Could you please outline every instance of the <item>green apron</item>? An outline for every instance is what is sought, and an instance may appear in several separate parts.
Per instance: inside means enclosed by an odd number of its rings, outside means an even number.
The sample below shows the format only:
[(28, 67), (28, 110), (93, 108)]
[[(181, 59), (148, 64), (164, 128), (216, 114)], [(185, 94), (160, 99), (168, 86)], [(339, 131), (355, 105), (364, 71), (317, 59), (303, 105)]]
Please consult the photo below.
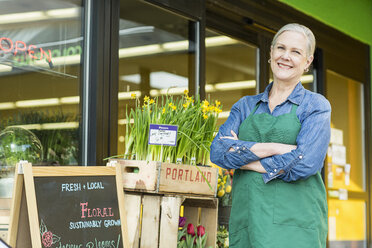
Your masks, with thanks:
[[(265, 184), (261, 174), (256, 172), (237, 169), (234, 174), (233, 183), (232, 206), (229, 224), (229, 248), (325, 248), (327, 236), (327, 207), (325, 187), (319, 173), (308, 178), (288, 183), (277, 178)], [(290, 113), (274, 117), (268, 113), (254, 114), (259, 105), (258, 104), (248, 117), (241, 125), (239, 129), (239, 139), (241, 140), (265, 143), (269, 142), (290, 144), (295, 145), (297, 136), (300, 130), (301, 125), (296, 115), (297, 105), (293, 105)]]

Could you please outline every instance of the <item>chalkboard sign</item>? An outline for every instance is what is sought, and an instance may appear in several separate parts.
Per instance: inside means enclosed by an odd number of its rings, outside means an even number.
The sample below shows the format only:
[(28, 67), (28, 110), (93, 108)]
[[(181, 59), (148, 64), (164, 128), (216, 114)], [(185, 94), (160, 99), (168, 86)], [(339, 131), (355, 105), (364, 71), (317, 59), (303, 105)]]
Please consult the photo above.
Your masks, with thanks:
[(34, 179), (40, 227), (40, 232), (43, 247), (50, 247), (55, 244), (59, 247), (63, 247), (68, 245), (78, 247), (122, 247), (121, 226), (117, 197), (115, 176), (98, 176), (94, 177), (40, 177)]
[[(9, 243), (14, 246), (21, 247), (40, 247), (44, 248), (57, 247), (99, 248), (104, 247), (116, 248), (128, 247), (126, 220), (124, 216), (124, 195), (121, 178), (121, 168), (96, 166), (86, 167), (75, 166), (47, 167), (33, 167), (29, 164), (23, 164), (16, 175), (19, 181), (15, 183), (15, 192), (21, 191), (13, 199), (16, 210), (12, 213), (9, 234)], [(24, 224), (29, 227), (29, 232), (20, 226)], [(24, 174), (24, 188), (20, 183)], [(28, 218), (23, 217), (25, 210)], [(21, 194), (27, 196), (22, 200)], [(27, 204), (27, 209), (21, 206)], [(30, 246), (24, 246), (28, 241)]]

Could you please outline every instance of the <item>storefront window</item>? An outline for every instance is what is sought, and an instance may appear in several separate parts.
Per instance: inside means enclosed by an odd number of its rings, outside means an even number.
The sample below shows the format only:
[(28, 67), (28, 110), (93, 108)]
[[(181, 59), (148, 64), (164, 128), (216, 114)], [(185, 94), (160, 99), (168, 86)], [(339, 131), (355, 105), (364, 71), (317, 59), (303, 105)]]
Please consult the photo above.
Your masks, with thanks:
[[(49, 1), (28, 2), (30, 1), (3, 1), (0, 22), (1, 35), (0, 40), (0, 130), (4, 132), (0, 135), (2, 153), (0, 163), (4, 166), (9, 165), (10, 156), (15, 156), (15, 160), (23, 159), (35, 163), (70, 165), (78, 163), (79, 91), (80, 83), (81, 59), (83, 39), (82, 30), (82, 1)], [(39, 139), (42, 147), (42, 153), (38, 159), (21, 156), (8, 147), (9, 136), (17, 136), (17, 131), (27, 129)], [(24, 141), (17, 140), (19, 146)], [(7, 171), (5, 166), (2, 171)]]
[(194, 24), (186, 19), (153, 6), (136, 0), (123, 0), (120, 2), (119, 61), (119, 116), (118, 139), (118, 153), (123, 155), (126, 117), (126, 107), (128, 107), (128, 111), (135, 106), (135, 100), (130, 98), (134, 96), (139, 99), (142, 104), (145, 96), (152, 98), (164, 95), (180, 96), (188, 89), (191, 70), (189, 68), (194, 66), (193, 57), (189, 53), (189, 26)]
[(20, 160), (27, 160), (33, 164), (56, 165), (78, 165), (78, 157), (79, 137), (78, 133), (80, 112), (79, 107), (79, 100), (82, 63), (81, 57), (83, 48), (82, 19), (82, 0), (61, 1), (51, 0), (28, 1), (24, 0), (13, 1), (6, 0), (1, 2), (0, 27), (0, 168), (0, 237), (4, 238), (8, 226), (10, 207), (10, 198), (12, 193), (14, 166)]
[(332, 107), (331, 124), (332, 129), (331, 148), (329, 155), (333, 159), (329, 162), (332, 164), (332, 172), (328, 182), (328, 187), (339, 188), (344, 188), (350, 191), (364, 192), (365, 188), (364, 135), (364, 111), (363, 84), (335, 73), (328, 71), (327, 76), (327, 85), (326, 89), (327, 95)]
[(224, 110), (219, 115), (219, 124), (222, 124), (228, 117), (232, 105), (242, 97), (246, 95), (253, 95), (257, 94), (256, 70), (257, 64), (257, 48), (229, 37), (207, 30), (205, 43), (206, 45), (206, 87), (207, 97), (211, 100), (217, 100), (221, 102)]
[(365, 135), (364, 124), (364, 92), (363, 84), (339, 74), (331, 71), (327, 71), (327, 80), (326, 87), (327, 97), (330, 102), (332, 107), (331, 124), (331, 140), (325, 170), (326, 174), (325, 179), (328, 192), (329, 212), (329, 240), (330, 247), (366, 247), (366, 200), (368, 197), (366, 191), (365, 153), (364, 146)]

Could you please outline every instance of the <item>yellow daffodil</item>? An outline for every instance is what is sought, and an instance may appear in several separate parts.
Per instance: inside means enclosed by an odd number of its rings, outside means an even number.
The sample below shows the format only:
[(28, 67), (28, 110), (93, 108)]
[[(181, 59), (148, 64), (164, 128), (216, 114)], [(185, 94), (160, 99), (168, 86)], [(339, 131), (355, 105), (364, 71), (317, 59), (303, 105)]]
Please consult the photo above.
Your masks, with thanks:
[(164, 107), (162, 110), (162, 114), (163, 114), (167, 111), (166, 110)]
[(155, 102), (154, 99), (150, 99), (149, 103), (150, 105), (154, 103)]
[(188, 96), (189, 91), (187, 89), (185, 90), (184, 91), (184, 95)]
[(136, 98), (136, 94), (134, 93), (131, 94), (131, 99), (135, 99)]
[(216, 107), (220, 106), (221, 102), (217, 100), (215, 101)]
[(144, 102), (147, 103), (149, 101), (149, 97), (147, 96), (144, 97)]
[(209, 106), (209, 102), (207, 100), (203, 100), (205, 101), (202, 101), (203, 106)]
[(203, 117), (204, 119), (208, 119), (208, 115), (204, 114)]
[(188, 97), (186, 98), (188, 102), (194, 103), (194, 99), (192, 97)]
[(170, 107), (174, 110), (176, 110), (176, 106), (174, 105), (173, 105)]

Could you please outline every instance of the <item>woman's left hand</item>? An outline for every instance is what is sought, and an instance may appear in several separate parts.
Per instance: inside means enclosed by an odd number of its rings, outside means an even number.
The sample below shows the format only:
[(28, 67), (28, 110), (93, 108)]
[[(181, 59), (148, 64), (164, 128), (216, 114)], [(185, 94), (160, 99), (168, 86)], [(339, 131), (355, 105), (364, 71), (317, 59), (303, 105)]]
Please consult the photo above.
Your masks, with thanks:
[[(224, 136), (220, 138), (222, 139), (227, 139), (238, 140), (238, 137), (236, 133), (232, 130), (231, 131), (232, 136)], [(235, 151), (232, 147), (228, 150), (232, 152)]]
[(238, 140), (238, 137), (236, 133), (232, 130), (231, 131), (232, 136), (224, 136), (220, 138), (222, 139), (227, 139)]

